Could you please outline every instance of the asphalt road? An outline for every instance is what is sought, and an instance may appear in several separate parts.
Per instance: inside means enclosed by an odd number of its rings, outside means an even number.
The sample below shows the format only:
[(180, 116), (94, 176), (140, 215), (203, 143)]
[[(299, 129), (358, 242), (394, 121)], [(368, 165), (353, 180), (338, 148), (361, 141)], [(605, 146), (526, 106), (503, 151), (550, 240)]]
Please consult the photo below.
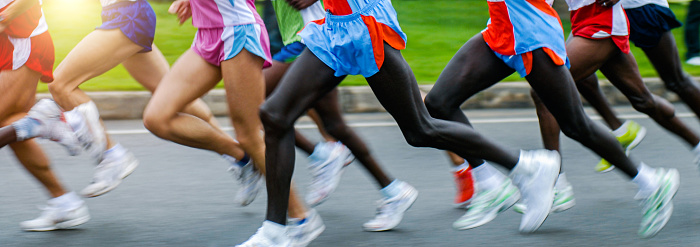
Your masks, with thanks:
[[(637, 188), (619, 172), (597, 174), (592, 169), (599, 159), (591, 152), (567, 138), (563, 139), (563, 168), (574, 187), (577, 204), (571, 210), (551, 216), (535, 234), (523, 235), (518, 232), (520, 215), (510, 211), (502, 213), (491, 223), (475, 229), (464, 231), (453, 230), (450, 224), (465, 212), (451, 206), (454, 189), (447, 156), (439, 150), (411, 147), (405, 143), (399, 130), (387, 114), (355, 114), (346, 116), (389, 173), (415, 186), (420, 192), (418, 200), (408, 212), (403, 222), (393, 231), (377, 233), (361, 231), (362, 223), (372, 218), (379, 195), (376, 185), (357, 162), (347, 168), (339, 187), (329, 200), (317, 208), (328, 228), (311, 246), (696, 246), (700, 240), (700, 174), (693, 164), (689, 147), (651, 121), (626, 108), (619, 108), (620, 113), (632, 118), (650, 130), (645, 140), (633, 153), (633, 157), (650, 165), (678, 168), (681, 173), (681, 186), (675, 200), (675, 212), (665, 229), (654, 238), (646, 240), (637, 237), (641, 209), (633, 198)], [(47, 197), (41, 187), (21, 167), (6, 147), (0, 153), (0, 246), (232, 246), (246, 240), (260, 225), (264, 217), (266, 197), (263, 192), (249, 207), (238, 207), (232, 202), (238, 185), (226, 171), (228, 166), (223, 159), (212, 153), (181, 146), (161, 140), (146, 132), (139, 121), (111, 121), (107, 124), (117, 140), (133, 151), (142, 164), (117, 190), (97, 198), (87, 200), (93, 220), (75, 229), (50, 232), (21, 232), (17, 223), (38, 216), (39, 210), (34, 206), (44, 204)], [(534, 109), (511, 110), (467, 111), (477, 129), (487, 136), (513, 149), (533, 149), (541, 147)], [(42, 142), (59, 176), (69, 188), (78, 191), (90, 181), (93, 165), (86, 155), (71, 157), (55, 143)], [(295, 179), (302, 193), (309, 182), (305, 156), (298, 152)], [(683, 106), (676, 106), (684, 121), (698, 131), (698, 121)], [(318, 140), (319, 136), (306, 120), (298, 124), (309, 137)]]

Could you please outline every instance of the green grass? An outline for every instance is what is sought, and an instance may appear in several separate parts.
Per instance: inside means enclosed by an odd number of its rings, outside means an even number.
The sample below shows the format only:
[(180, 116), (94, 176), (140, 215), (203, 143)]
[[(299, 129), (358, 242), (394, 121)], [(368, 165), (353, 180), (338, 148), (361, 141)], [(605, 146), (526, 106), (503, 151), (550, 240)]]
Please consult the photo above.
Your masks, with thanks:
[[(482, 0), (442, 0), (416, 1), (394, 0), (393, 4), (398, 13), (402, 28), (408, 37), (407, 49), (402, 53), (411, 66), (420, 84), (429, 84), (435, 81), (444, 67), (457, 50), (471, 37), (481, 31), (485, 26), (488, 16), (487, 2)], [(93, 0), (74, 0), (74, 4), (67, 5), (59, 1), (44, 1), (44, 10), (56, 47), (56, 66), (70, 50), (86, 35), (100, 25), (100, 7), (98, 2)], [(151, 2), (158, 18), (155, 42), (171, 64), (190, 46), (196, 29), (188, 23), (180, 27), (174, 16), (167, 14), (168, 3)], [(133, 80), (123, 68), (120, 66), (87, 82), (81, 88), (88, 91), (111, 90), (144, 90), (141, 86)], [(633, 46), (632, 51), (636, 56), (642, 76), (653, 77), (658, 76), (641, 50)], [(673, 30), (681, 54), (685, 53), (682, 27)], [(340, 85), (366, 85), (365, 79), (358, 76), (350, 76)], [(671, 8), (680, 20), (684, 20), (686, 15), (686, 5), (673, 4)], [(685, 70), (693, 75), (700, 75), (700, 67), (684, 65)], [(562, 20), (566, 33), (571, 27), (566, 14)], [(511, 75), (506, 81), (523, 80), (517, 75)], [(40, 84), (39, 91), (46, 91), (46, 85)], [(75, 6), (81, 6), (77, 12)]]

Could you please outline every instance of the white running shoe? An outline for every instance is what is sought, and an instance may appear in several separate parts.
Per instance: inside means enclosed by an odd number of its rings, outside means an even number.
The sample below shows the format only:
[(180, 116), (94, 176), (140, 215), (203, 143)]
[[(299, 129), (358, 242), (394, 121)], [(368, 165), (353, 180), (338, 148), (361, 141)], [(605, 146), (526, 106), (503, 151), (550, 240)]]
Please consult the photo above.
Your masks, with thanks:
[(329, 142), (324, 143), (319, 143), (316, 148), (319, 152), (315, 152), (309, 157), (312, 161), (309, 165), (310, 172), (313, 177), (312, 182), (309, 187), (306, 197), (306, 202), (312, 207), (318, 206), (327, 199), (330, 194), (336, 189), (340, 181), (341, 175), (350, 154), (350, 151), (343, 145), (339, 143)]
[(467, 207), (467, 212), (461, 217), (453, 223), (453, 228), (457, 230), (464, 230), (474, 228), (485, 224), (495, 219), (498, 213), (505, 211), (518, 201), (521, 197), (520, 192), (517, 187), (513, 184), (511, 180), (506, 178), (497, 188), (489, 190), (481, 189), (479, 188), (478, 183), (475, 182), (475, 193), (471, 200), (471, 202)]
[(307, 216), (304, 223), (299, 224), (299, 219), (290, 220), (290, 221), (287, 227), (287, 235), (291, 238), (292, 242), (292, 246), (297, 247), (304, 247), (314, 240), (325, 230), (325, 226), (321, 218), (318, 214), (314, 209), (310, 209), (307, 213)]
[(523, 233), (530, 233), (536, 231), (543, 223), (551, 211), (554, 195), (554, 185), (558, 177), (561, 163), (561, 159), (559, 155), (556, 151), (542, 150), (535, 150), (533, 151), (521, 151), (519, 162), (512, 171), (511, 176), (522, 194), (523, 201), (527, 209), (523, 215), (519, 229)]
[(696, 66), (700, 66), (700, 57), (698, 56), (694, 56), (696, 57), (692, 57), (687, 60), (686, 61), (687, 64)]
[(265, 233), (265, 223), (263, 223), (263, 226), (258, 229), (254, 235), (250, 237), (247, 241), (235, 246), (238, 247), (292, 247), (292, 239), (284, 234), (277, 237), (282, 238), (277, 241), (274, 241), (268, 237)]
[(65, 229), (80, 225), (89, 221), (90, 217), (87, 206), (83, 203), (75, 208), (63, 208), (59, 206), (50, 204), (42, 208), (43, 211), (39, 217), (35, 219), (22, 222), (20, 224), (21, 229), (25, 231), (48, 231), (60, 229)]
[(655, 179), (657, 179), (659, 186), (649, 197), (643, 197), (635, 196), (635, 199), (641, 200), (642, 212), (642, 219), (638, 233), (641, 238), (650, 238), (656, 235), (666, 225), (672, 214), (673, 210), (673, 205), (672, 200), (678, 190), (680, 181), (679, 172), (675, 169), (666, 170), (662, 168), (657, 168), (655, 172)]
[(42, 99), (32, 107), (28, 113), (27, 117), (35, 120), (40, 123), (40, 129), (37, 133), (39, 137), (52, 140), (64, 146), (72, 156), (79, 154), (82, 149), (78, 140), (70, 125), (67, 123), (62, 111), (58, 105), (53, 100), (47, 99)]
[(385, 231), (390, 230), (397, 226), (402, 220), (406, 211), (411, 207), (417, 198), (418, 192), (416, 189), (407, 183), (401, 181), (401, 191), (399, 195), (391, 198), (385, 198), (379, 201), (379, 204), (375, 218), (363, 224), (363, 229), (366, 231)]
[[(554, 198), (551, 213), (557, 213), (565, 211), (571, 208), (575, 205), (575, 200), (573, 190), (573, 188), (563, 174), (560, 174), (559, 178), (558, 178), (554, 188)], [(518, 203), (513, 206), (513, 211), (522, 214), (527, 210), (526, 205), (522, 203)]]
[(255, 167), (252, 158), (245, 166), (241, 167), (236, 164), (237, 160), (232, 157), (228, 156), (224, 156), (231, 164), (228, 170), (232, 175), (233, 177), (237, 179), (241, 186), (238, 191), (234, 199), (236, 203), (240, 204), (242, 206), (246, 206), (253, 202), (259, 192), (262, 185), (262, 175)]
[(127, 151), (124, 155), (115, 159), (107, 157), (100, 162), (100, 164), (95, 167), (95, 174), (94, 172), (92, 183), (86, 187), (81, 191), (81, 195), (85, 197), (94, 197), (99, 196), (112, 190), (118, 186), (121, 182), (135, 170), (139, 163), (132, 153)]
[(107, 143), (105, 131), (100, 120), (99, 113), (97, 108), (93, 101), (89, 101), (74, 108), (74, 109), (66, 113), (67, 120), (75, 131), (81, 143), (90, 156), (99, 161), (101, 161), (104, 153), (107, 149)]

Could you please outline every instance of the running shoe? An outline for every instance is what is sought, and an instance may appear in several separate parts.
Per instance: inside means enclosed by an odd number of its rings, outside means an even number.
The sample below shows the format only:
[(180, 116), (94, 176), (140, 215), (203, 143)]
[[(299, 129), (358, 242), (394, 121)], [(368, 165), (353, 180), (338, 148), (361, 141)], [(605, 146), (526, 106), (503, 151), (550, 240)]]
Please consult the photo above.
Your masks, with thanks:
[(90, 218), (87, 206), (82, 202), (79, 207), (72, 208), (66, 208), (49, 203), (47, 206), (41, 208), (42, 212), (38, 218), (22, 222), (20, 224), (21, 229), (25, 231), (48, 231), (60, 229), (65, 229), (77, 226), (86, 223)]
[(405, 213), (413, 204), (417, 198), (418, 194), (417, 190), (407, 183), (401, 182), (400, 186), (402, 191), (398, 195), (391, 198), (385, 198), (379, 201), (379, 204), (375, 218), (363, 224), (363, 229), (366, 231), (385, 231), (390, 230), (397, 226), (402, 220)]
[(561, 163), (561, 159), (559, 155), (556, 151), (542, 150), (535, 150), (533, 151), (521, 151), (519, 162), (513, 170), (511, 174), (513, 181), (517, 186), (522, 194), (523, 202), (527, 209), (523, 214), (519, 229), (523, 233), (530, 233), (536, 231), (543, 223), (551, 211), (554, 194), (554, 185), (558, 177)]
[(242, 206), (246, 206), (253, 202), (257, 195), (262, 185), (262, 174), (256, 170), (252, 159), (244, 166), (242, 167), (236, 164), (237, 161), (231, 157), (227, 157), (225, 158), (231, 162), (231, 165), (228, 170), (233, 176), (233, 177), (237, 179), (241, 186), (238, 191), (234, 199), (236, 203), (240, 204)]
[(81, 193), (84, 197), (94, 197), (99, 196), (112, 190), (118, 186), (121, 182), (135, 170), (139, 163), (132, 153), (127, 151), (125, 154), (119, 157), (105, 157), (95, 168), (95, 174), (94, 172), (92, 183), (82, 190)]
[[(563, 179), (561, 173), (555, 185), (554, 192), (554, 198), (551, 213), (557, 213), (565, 211), (571, 208), (575, 205), (575, 200), (573, 191), (573, 187), (568, 182), (565, 178)], [(524, 203), (518, 203), (513, 206), (513, 210), (518, 213), (523, 214), (527, 209)]]
[(642, 197), (636, 196), (635, 199), (641, 200), (642, 212), (642, 219), (638, 233), (641, 238), (650, 238), (656, 235), (667, 223), (673, 212), (673, 205), (672, 200), (676, 193), (679, 187), (680, 180), (678, 171), (675, 169), (666, 170), (662, 168), (657, 168), (655, 176), (660, 186), (648, 197)]
[(462, 169), (457, 171), (453, 171), (453, 173), (457, 190), (454, 203), (455, 203), (456, 208), (466, 208), (472, 198), (474, 191), (474, 183), (471, 172), (471, 167), (467, 167), (466, 169)]
[(314, 209), (310, 209), (307, 213), (307, 216), (301, 224), (299, 219), (290, 220), (290, 221), (287, 227), (287, 235), (291, 238), (292, 242), (292, 246), (297, 247), (302, 247), (306, 246), (315, 239), (325, 230), (325, 226), (321, 218), (318, 214)]
[(292, 247), (293, 243), (292, 239), (283, 234), (283, 236), (279, 236), (280, 240), (276, 241), (265, 235), (265, 223), (263, 223), (263, 226), (258, 229), (255, 234), (246, 241), (240, 245), (236, 245), (236, 247)]
[[(24, 120), (17, 121), (21, 126), (15, 126), (16, 131), (24, 131), (36, 133), (39, 136), (25, 136), (29, 138), (38, 137), (52, 140), (64, 146), (72, 156), (79, 154), (82, 149), (79, 141), (70, 125), (67, 123), (63, 113), (59, 106), (52, 100), (47, 99), (42, 99), (31, 108)], [(21, 124), (24, 121), (30, 119), (34, 120), (39, 123), (38, 130), (25, 130), (25, 128), (33, 128), (33, 126)]]
[[(618, 140), (625, 150), (626, 155), (629, 156), (631, 150), (638, 146), (644, 138), (646, 134), (646, 128), (631, 120), (628, 120), (621, 126), (626, 128), (626, 132), (620, 136), (616, 136), (617, 141)], [(596, 165), (594, 169), (598, 172), (605, 173), (603, 172), (608, 172), (614, 169), (613, 165), (604, 159), (600, 159), (602, 160)]]
[(103, 160), (103, 155), (107, 148), (107, 140), (105, 131), (100, 120), (99, 113), (97, 108), (93, 101), (89, 101), (74, 108), (66, 114), (68, 121), (75, 131), (80, 142), (91, 157), (99, 161)]
[(338, 142), (327, 142), (318, 144), (313, 154), (309, 157), (311, 161), (309, 165), (310, 172), (313, 177), (306, 196), (306, 202), (312, 207), (318, 206), (327, 199), (330, 194), (336, 189), (340, 181), (341, 176), (350, 152), (345, 146)]
[(694, 57), (693, 57), (687, 60), (686, 61), (687, 64), (696, 66), (700, 66), (700, 57), (696, 56)]
[(498, 213), (505, 211), (522, 198), (520, 192), (517, 187), (513, 184), (511, 180), (506, 178), (497, 188), (489, 190), (479, 189), (478, 184), (476, 184), (476, 192), (471, 200), (471, 202), (467, 207), (467, 212), (461, 217), (453, 223), (453, 228), (457, 230), (464, 230), (474, 228), (485, 224), (495, 219)]

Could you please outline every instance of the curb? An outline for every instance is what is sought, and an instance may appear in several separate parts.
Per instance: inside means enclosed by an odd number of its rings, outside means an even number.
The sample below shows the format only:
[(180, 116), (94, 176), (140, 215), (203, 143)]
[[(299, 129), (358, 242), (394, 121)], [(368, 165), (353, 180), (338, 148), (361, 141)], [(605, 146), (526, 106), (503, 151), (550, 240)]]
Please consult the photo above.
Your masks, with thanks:
[[(525, 82), (508, 82), (499, 83), (469, 99), (461, 108), (466, 109), (513, 108), (523, 108), (534, 107), (529, 92), (531, 87)], [(143, 111), (150, 98), (150, 93), (146, 91), (121, 91), (117, 92), (86, 92), (95, 102), (103, 119), (138, 119), (142, 117)], [(339, 95), (343, 112), (350, 113), (383, 112), (385, 111), (368, 86), (356, 86), (352, 87), (339, 87)], [(210, 92), (202, 98), (209, 106), (216, 116), (228, 115), (228, 111), (224, 89), (217, 89)], [(673, 102), (679, 101), (678, 96), (666, 89), (659, 78), (644, 78), (645, 83), (651, 92)], [(601, 88), (612, 105), (630, 104), (623, 95), (607, 81), (601, 81)], [(429, 92), (433, 85), (420, 85), (421, 91)], [(52, 97), (47, 93), (36, 94), (38, 99)]]

